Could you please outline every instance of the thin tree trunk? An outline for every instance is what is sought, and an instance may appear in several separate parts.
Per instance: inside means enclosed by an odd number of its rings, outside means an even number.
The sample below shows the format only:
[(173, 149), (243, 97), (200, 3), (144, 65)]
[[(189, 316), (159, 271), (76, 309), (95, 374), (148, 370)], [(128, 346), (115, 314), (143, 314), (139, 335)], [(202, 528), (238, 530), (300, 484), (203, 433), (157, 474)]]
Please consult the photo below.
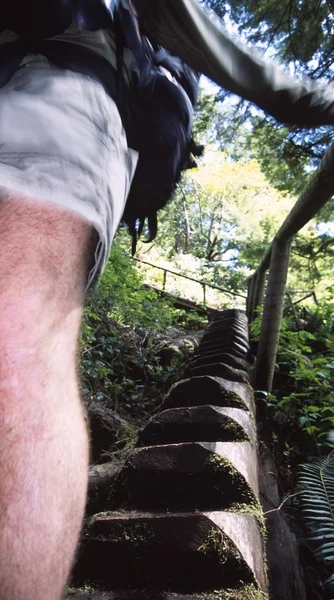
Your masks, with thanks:
[(189, 253), (190, 245), (190, 235), (191, 235), (190, 231), (189, 216), (186, 198), (184, 191), (182, 193), (182, 201), (184, 217), (185, 227), (185, 238), (184, 251), (185, 253)]

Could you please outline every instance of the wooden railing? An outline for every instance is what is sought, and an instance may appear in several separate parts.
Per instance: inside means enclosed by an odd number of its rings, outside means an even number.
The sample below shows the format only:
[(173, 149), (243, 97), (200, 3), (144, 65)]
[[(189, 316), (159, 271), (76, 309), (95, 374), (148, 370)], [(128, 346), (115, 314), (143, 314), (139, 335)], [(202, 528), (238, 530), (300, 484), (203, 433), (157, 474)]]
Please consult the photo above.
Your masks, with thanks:
[[(334, 193), (334, 143), (329, 149), (294, 206), (280, 228), (266, 252), (259, 266), (248, 280), (247, 314), (250, 323), (253, 319), (259, 307), (263, 306), (262, 325), (258, 347), (254, 385), (256, 390), (271, 391), (282, 318), (291, 244), (292, 240), (302, 227), (307, 224), (332, 197)], [(267, 288), (265, 293), (266, 274), (269, 269)]]
[(203, 304), (206, 305), (207, 303), (207, 297), (206, 292), (207, 288), (216, 290), (223, 293), (246, 300), (247, 296), (218, 286), (205, 281), (194, 278), (160, 266), (137, 258), (133, 258), (138, 262), (149, 266), (159, 270), (163, 271), (162, 291), (166, 291), (167, 274), (171, 274), (180, 278), (194, 282), (195, 282), (201, 285), (203, 292)]

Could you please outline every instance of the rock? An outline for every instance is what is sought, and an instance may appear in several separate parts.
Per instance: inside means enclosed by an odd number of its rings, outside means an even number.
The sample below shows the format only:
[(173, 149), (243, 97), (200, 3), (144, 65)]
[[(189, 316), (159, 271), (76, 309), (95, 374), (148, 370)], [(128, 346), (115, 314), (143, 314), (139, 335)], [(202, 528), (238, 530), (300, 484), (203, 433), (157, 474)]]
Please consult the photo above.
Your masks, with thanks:
[(141, 589), (147, 592), (155, 590), (155, 599), (159, 598), (158, 593), (166, 590), (186, 594), (206, 592), (253, 583), (258, 587), (265, 588), (262, 539), (256, 518), (248, 514), (218, 512), (192, 513), (112, 513), (97, 516), (92, 518), (85, 532), (85, 540), (79, 560), (74, 571), (74, 582), (87, 581), (106, 589), (111, 586), (115, 588)]
[(169, 365), (174, 357), (183, 355), (186, 350), (188, 354), (193, 354), (197, 349), (199, 345), (199, 339), (201, 338), (201, 334), (192, 335), (186, 336), (182, 338), (171, 340), (163, 340), (159, 349), (157, 352), (157, 356), (159, 357), (161, 365), (165, 366)]
[(91, 441), (91, 463), (95, 463), (110, 462), (110, 456), (108, 452), (113, 445), (119, 440), (128, 429), (128, 423), (115, 412), (109, 409), (97, 402), (92, 402), (87, 409)]
[(237, 504), (257, 506), (258, 491), (256, 447), (248, 442), (233, 443), (229, 442), (194, 442), (146, 447), (134, 450), (115, 481), (110, 499), (110, 507), (114, 509), (123, 508), (146, 510), (159, 510), (166, 509), (170, 511), (209, 510), (227, 509)]
[(162, 412), (152, 417), (144, 429), (140, 432), (137, 446), (161, 445), (169, 443), (203, 441), (207, 442), (212, 441), (251, 441), (255, 443), (256, 435), (253, 423), (248, 412), (238, 408), (220, 408), (216, 406), (205, 405), (196, 407), (170, 409)]
[(248, 385), (209, 375), (201, 375), (181, 380), (170, 389), (170, 391), (159, 408), (159, 411), (171, 408), (198, 406), (206, 404), (217, 406), (227, 406), (237, 408), (243, 408), (249, 410), (254, 413), (255, 409), (253, 394), (253, 390)]
[(88, 496), (86, 510), (86, 515), (89, 516), (95, 513), (103, 511), (107, 505), (111, 487), (116, 477), (120, 471), (121, 467), (111, 463), (105, 463), (103, 464), (90, 466), (89, 470), (88, 485)]

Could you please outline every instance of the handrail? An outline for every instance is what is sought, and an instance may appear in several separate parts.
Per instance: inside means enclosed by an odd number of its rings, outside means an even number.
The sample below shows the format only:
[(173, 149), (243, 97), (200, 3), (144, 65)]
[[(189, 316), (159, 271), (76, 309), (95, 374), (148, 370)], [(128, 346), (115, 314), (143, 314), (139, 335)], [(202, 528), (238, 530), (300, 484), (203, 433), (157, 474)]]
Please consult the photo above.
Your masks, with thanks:
[(262, 323), (257, 355), (257, 361), (255, 373), (255, 389), (270, 392), (272, 388), (273, 377), (277, 353), (282, 316), (289, 261), (291, 242), (300, 229), (312, 219), (334, 194), (334, 144), (332, 144), (324, 156), (319, 166), (310, 179), (304, 190), (276, 234), (272, 242), (265, 253), (261, 262), (248, 281), (247, 314), (250, 322), (252, 322), (258, 307), (262, 305), (264, 295), (266, 272), (269, 267), (269, 274), (262, 319)]
[(206, 303), (205, 292), (205, 288), (208, 287), (229, 294), (233, 296), (240, 297), (246, 300), (246, 296), (241, 294), (218, 286), (202, 280), (199, 280), (190, 276), (182, 274), (177, 272), (155, 264), (134, 257), (134, 260), (141, 263), (146, 264), (153, 267), (158, 269), (164, 271), (163, 290), (165, 290), (166, 280), (166, 274), (169, 273), (182, 278), (198, 283), (203, 286), (204, 296), (204, 304)]
[(254, 273), (265, 271), (269, 268), (271, 253), (274, 241), (277, 240), (283, 243), (291, 240), (299, 231), (302, 227), (308, 223), (331, 198), (334, 193), (334, 179), (333, 175), (334, 163), (334, 144), (332, 144), (324, 156), (317, 169), (313, 174), (305, 188), (278, 231), (273, 241), (266, 251), (260, 264)]

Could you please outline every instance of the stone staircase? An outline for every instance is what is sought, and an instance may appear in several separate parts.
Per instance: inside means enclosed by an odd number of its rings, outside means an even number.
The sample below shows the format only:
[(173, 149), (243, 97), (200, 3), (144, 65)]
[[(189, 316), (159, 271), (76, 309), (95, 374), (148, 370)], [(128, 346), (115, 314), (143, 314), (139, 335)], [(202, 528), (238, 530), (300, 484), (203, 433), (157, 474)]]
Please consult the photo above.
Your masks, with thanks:
[(259, 500), (257, 443), (253, 395), (248, 376), (249, 356), (247, 319), (243, 312), (228, 309), (216, 317), (207, 330), (181, 381), (172, 387), (159, 410), (139, 434), (138, 443), (114, 481), (109, 497), (108, 512), (96, 514), (89, 519), (73, 576), (73, 585), (78, 586), (89, 583), (100, 592), (87, 594), (83, 593), (74, 597), (111, 600), (250, 600), (266, 598), (267, 587), (263, 543), (263, 518)]

